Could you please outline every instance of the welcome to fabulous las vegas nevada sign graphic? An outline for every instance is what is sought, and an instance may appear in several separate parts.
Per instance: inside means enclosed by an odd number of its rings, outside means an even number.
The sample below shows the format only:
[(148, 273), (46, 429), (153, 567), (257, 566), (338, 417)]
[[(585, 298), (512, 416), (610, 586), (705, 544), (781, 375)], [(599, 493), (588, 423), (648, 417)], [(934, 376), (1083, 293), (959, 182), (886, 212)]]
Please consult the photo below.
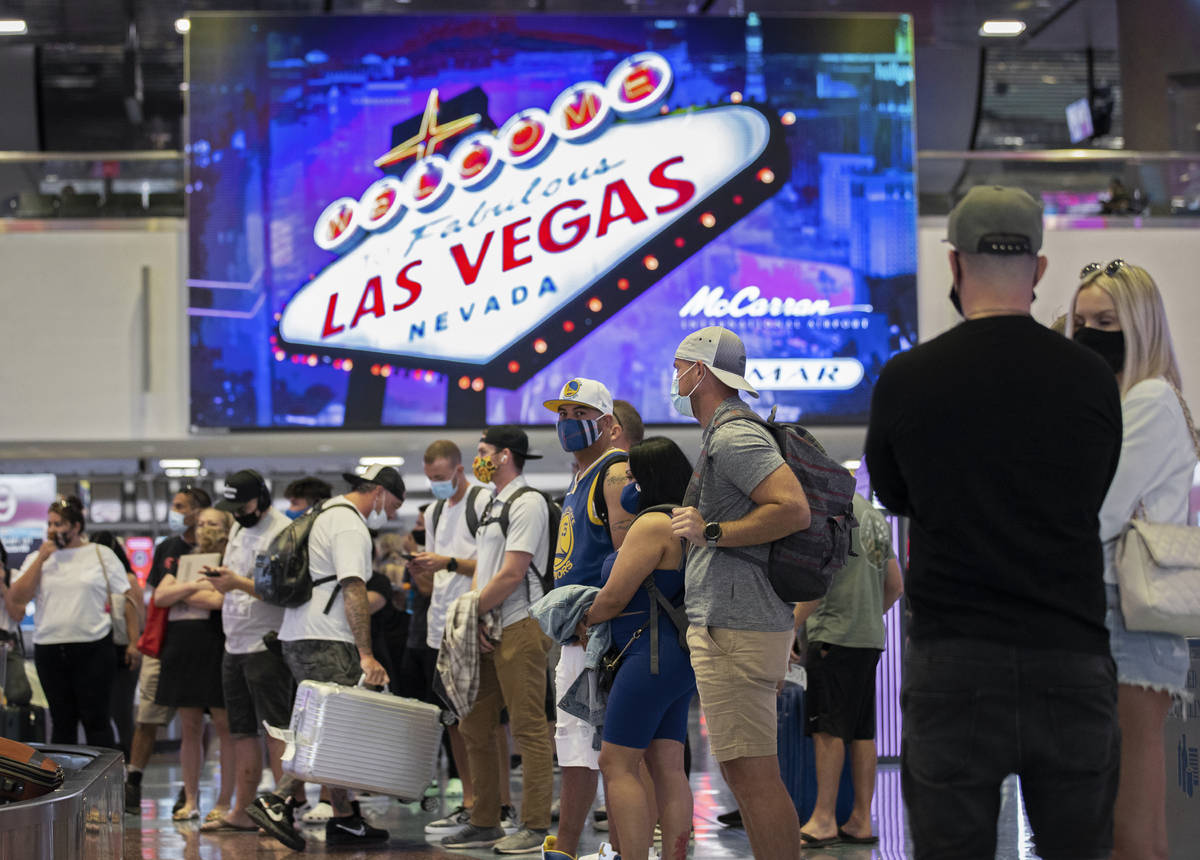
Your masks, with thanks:
[[(379, 158), (375, 166), (388, 167), (415, 158), (404, 177), (383, 176), (357, 198), (344, 197), (329, 203), (314, 227), (314, 242), (338, 256), (286, 302), (277, 327), (281, 347), (345, 355), (373, 355), (419, 366), (492, 372), (491, 382), (514, 386), (550, 360), (545, 337), (567, 345), (587, 333), (583, 326), (608, 317), (777, 190), (787, 176), (789, 161), (775, 117), (753, 105), (731, 104), (668, 113), (665, 102), (672, 86), (672, 69), (662, 55), (644, 51), (617, 64), (604, 83), (589, 81), (567, 87), (547, 111), (532, 107), (517, 113), (495, 132), (472, 130), (483, 119), (477, 114), (438, 124), (438, 92), (431, 92), (418, 134)], [(789, 311), (804, 316), (838, 311), (789, 300)], [(455, 135), (460, 139), (448, 154), (437, 153), (438, 143)], [(758, 315), (755, 304), (742, 302), (745, 314)]]

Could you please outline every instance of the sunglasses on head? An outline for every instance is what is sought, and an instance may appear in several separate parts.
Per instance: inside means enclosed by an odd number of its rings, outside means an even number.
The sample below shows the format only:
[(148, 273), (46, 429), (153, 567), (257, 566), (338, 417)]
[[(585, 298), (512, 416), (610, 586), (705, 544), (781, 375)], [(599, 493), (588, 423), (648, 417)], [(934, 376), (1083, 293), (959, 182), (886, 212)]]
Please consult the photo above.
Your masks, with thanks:
[(1079, 276), (1081, 280), (1089, 277), (1102, 270), (1106, 276), (1113, 276), (1121, 267), (1127, 265), (1123, 259), (1117, 258), (1106, 264), (1099, 262), (1093, 262), (1086, 265), (1081, 269)]

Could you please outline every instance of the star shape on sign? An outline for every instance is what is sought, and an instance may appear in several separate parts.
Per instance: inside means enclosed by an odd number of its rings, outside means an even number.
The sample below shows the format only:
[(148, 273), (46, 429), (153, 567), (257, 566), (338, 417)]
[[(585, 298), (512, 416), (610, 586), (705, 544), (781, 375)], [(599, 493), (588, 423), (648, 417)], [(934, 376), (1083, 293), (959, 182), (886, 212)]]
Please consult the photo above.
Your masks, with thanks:
[(437, 123), (439, 100), (437, 89), (431, 89), (419, 130), (415, 136), (403, 142), (375, 161), (375, 166), (380, 168), (395, 164), (411, 156), (419, 161), (427, 155), (434, 153), (440, 143), (479, 124), (481, 118), (481, 114), (474, 114), (442, 124)]

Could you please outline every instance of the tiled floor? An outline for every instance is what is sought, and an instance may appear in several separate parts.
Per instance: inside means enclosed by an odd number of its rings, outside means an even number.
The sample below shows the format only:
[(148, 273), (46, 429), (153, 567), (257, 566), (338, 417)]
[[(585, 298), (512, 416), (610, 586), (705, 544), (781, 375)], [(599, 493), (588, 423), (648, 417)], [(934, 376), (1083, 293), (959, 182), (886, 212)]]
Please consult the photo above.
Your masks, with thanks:
[[(163, 756), (152, 764), (144, 779), (144, 795), (140, 820), (126, 815), (125, 860), (241, 860), (301, 857), (269, 837), (240, 833), (200, 835), (197, 821), (179, 825), (171, 821), (170, 808), (179, 784), (179, 766), (174, 756)], [(735, 805), (710, 756), (702, 727), (693, 718), (692, 735), (696, 759), (691, 778), (695, 799), (695, 842), (692, 856), (697, 860), (751, 857), (744, 830), (723, 828), (715, 818)], [(416, 804), (403, 804), (381, 796), (363, 800), (364, 813), (378, 826), (387, 828), (391, 837), (387, 845), (368, 850), (328, 849), (331, 855), (378, 860), (469, 857), (474, 858), (496, 857), (488, 851), (447, 852), (427, 842), (423, 827), (434, 815), (420, 811)], [(911, 856), (900, 793), (898, 768), (892, 764), (880, 767), (875, 800), (875, 827), (881, 838), (879, 846), (867, 847), (845, 845), (803, 852), (807, 860), (897, 860)], [(1001, 838), (996, 860), (1024, 860), (1035, 857), (1029, 845), (1028, 828), (1021, 810), (1015, 779), (1007, 784), (1000, 819)], [(324, 854), (323, 826), (305, 829), (310, 842), (305, 855)], [(201, 812), (209, 810), (213, 799), (212, 776), (213, 764), (206, 765), (201, 797)], [(584, 853), (593, 852), (606, 834), (586, 831)], [(513, 771), (514, 798), (519, 795), (519, 771)]]

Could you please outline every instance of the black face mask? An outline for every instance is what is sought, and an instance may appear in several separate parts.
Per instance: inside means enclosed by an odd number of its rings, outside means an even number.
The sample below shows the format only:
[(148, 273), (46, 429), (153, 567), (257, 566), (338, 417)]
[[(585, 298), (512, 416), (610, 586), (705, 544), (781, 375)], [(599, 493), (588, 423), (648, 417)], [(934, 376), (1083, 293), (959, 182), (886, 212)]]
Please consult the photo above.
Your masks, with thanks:
[(1108, 331), (1087, 327), (1083, 327), (1076, 330), (1074, 334), (1075, 341), (1097, 353), (1109, 366), (1115, 374), (1119, 374), (1124, 368), (1126, 344), (1123, 331)]
[(422, 529), (414, 529), (411, 533), (414, 542), (424, 547), (426, 540), (426, 530)]
[(949, 300), (959, 315), (964, 316), (961, 300), (956, 287), (952, 285), (949, 294)]
[(251, 513), (240, 513), (234, 514), (234, 518), (238, 525), (245, 529), (251, 528), (258, 524), (263, 515), (263, 511), (255, 511)]

